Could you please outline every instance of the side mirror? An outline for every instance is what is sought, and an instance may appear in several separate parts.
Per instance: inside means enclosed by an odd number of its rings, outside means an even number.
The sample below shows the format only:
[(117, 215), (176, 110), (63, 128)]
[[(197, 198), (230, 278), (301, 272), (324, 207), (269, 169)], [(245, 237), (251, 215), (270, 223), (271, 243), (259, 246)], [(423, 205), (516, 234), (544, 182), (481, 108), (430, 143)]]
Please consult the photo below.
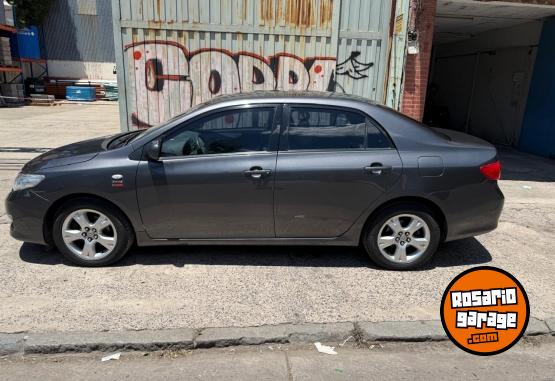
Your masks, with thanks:
[(159, 161), (160, 156), (161, 144), (160, 140), (156, 139), (148, 143), (145, 147), (145, 154), (148, 160), (155, 161)]

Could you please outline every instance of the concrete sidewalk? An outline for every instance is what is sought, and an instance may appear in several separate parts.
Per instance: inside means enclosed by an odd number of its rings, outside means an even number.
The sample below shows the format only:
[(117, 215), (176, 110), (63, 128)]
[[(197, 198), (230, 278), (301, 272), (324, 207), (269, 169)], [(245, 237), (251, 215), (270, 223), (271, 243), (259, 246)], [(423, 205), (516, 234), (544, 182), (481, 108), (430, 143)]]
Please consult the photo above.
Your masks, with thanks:
[[(77, 352), (132, 350), (154, 351), (164, 349), (196, 349), (268, 344), (291, 344), (323, 342), (338, 346), (342, 346), (348, 343), (364, 346), (370, 343), (405, 342), (424, 342), (447, 341), (447, 336), (440, 321), (429, 321), (383, 322), (355, 322), (316, 324), (285, 324), (272, 326), (207, 328), (196, 329), (188, 328), (161, 330), (84, 332), (65, 332), (0, 334), (0, 355), (23, 354), (43, 354)], [(524, 337), (549, 336), (555, 335), (555, 317), (544, 321), (530, 317)]]
[(216, 380), (228, 379), (239, 380), (341, 380), (352, 379), (394, 380), (403, 379), (417, 380), (470, 379), (497, 380), (517, 379), (528, 380), (549, 380), (555, 373), (555, 339), (551, 337), (526, 339), (506, 353), (491, 357), (473, 356), (460, 350), (450, 343), (389, 343), (358, 348), (348, 345), (336, 348), (338, 355), (328, 355), (317, 352), (314, 345), (271, 345), (190, 351), (134, 352), (123, 352), (119, 360), (102, 362), (103, 353), (96, 353), (65, 355), (43, 355), (0, 358), (0, 377), (3, 381), (37, 379), (45, 381), (54, 380), (158, 380), (189, 379)]

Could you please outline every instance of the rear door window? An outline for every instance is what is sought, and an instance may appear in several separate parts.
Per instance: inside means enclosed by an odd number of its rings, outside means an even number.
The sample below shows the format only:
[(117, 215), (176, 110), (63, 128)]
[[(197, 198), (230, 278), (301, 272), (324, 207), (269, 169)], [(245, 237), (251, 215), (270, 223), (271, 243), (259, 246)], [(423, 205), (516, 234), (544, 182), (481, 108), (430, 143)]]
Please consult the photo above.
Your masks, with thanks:
[(289, 150), (312, 150), (335, 149), (365, 149), (366, 119), (360, 114), (347, 111), (323, 108), (301, 107), (291, 107), (288, 130)]
[(288, 150), (363, 150), (367, 148), (387, 148), (391, 146), (388, 138), (362, 113), (341, 109), (318, 107), (292, 106), (290, 110), (287, 132)]

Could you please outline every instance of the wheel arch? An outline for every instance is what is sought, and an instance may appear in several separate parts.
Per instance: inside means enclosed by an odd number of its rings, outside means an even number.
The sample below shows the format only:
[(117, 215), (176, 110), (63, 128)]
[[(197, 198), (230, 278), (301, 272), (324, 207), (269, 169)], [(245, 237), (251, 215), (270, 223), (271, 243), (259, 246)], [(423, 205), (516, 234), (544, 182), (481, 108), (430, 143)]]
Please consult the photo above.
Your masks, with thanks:
[[(52, 232), (55, 216), (60, 207), (66, 203), (73, 200), (80, 199), (96, 200), (107, 204), (119, 211), (127, 220), (127, 221), (134, 230), (134, 226), (131, 220), (125, 211), (115, 203), (103, 197), (94, 194), (84, 193), (76, 193), (63, 196), (51, 204), (46, 213), (43, 224), (43, 233), (45, 241), (48, 245), (53, 246), (54, 242), (52, 236)], [(136, 231), (134, 231), (134, 239), (136, 239)]]
[(447, 235), (448, 228), (445, 214), (438, 204), (426, 198), (415, 196), (405, 196), (388, 200), (383, 203), (373, 210), (371, 214), (367, 217), (360, 234), (360, 243), (363, 239), (368, 227), (377, 217), (382, 211), (388, 208), (403, 204), (417, 204), (422, 205), (431, 211), (433, 215), (436, 219), (440, 228), (441, 234), (440, 241), (443, 241)]

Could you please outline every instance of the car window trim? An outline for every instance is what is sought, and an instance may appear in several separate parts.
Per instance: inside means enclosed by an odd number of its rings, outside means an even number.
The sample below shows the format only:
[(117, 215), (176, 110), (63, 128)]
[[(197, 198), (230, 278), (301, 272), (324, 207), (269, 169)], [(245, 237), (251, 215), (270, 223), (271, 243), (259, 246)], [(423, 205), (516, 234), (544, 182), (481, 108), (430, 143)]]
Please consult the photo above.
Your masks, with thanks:
[(309, 149), (287, 150), (280, 150), (279, 153), (355, 153), (357, 152), (364, 153), (382, 151), (391, 151), (396, 149), (392, 147), (387, 147), (385, 148), (372, 148), (368, 149), (360, 148), (356, 148), (348, 149), (350, 148), (330, 149)]
[(184, 155), (165, 157), (160, 157), (159, 161), (172, 161), (178, 159), (182, 159), (208, 157), (215, 157), (250, 154), (267, 153), (275, 153), (278, 149), (279, 131), (277, 128), (277, 120), (276, 116), (281, 112), (282, 105), (278, 103), (258, 103), (254, 104), (248, 104), (222, 107), (199, 115), (178, 125), (158, 137), (163, 145), (164, 140), (167, 136), (175, 133), (179, 133), (182, 129), (186, 129), (186, 125), (193, 123), (198, 120), (222, 113), (231, 110), (239, 110), (259, 108), (273, 108), (274, 111), (273, 116), (269, 139), (269, 146), (268, 150), (262, 151), (248, 151), (227, 153), (215, 154), (189, 155)]
[[(324, 153), (329, 152), (354, 152), (358, 151), (363, 152), (370, 151), (397, 150), (391, 138), (379, 123), (376, 122), (375, 119), (366, 113), (360, 110), (342, 106), (328, 105), (305, 103), (284, 103), (283, 106), (281, 135), (278, 148), (280, 152), (320, 152)], [(339, 148), (317, 149), (290, 149), (289, 144), (289, 127), (291, 110), (293, 107), (344, 110), (361, 115), (365, 118), (366, 129), (364, 139), (365, 148)], [(368, 147), (368, 125), (371, 124), (385, 137), (389, 144), (389, 147)], [(283, 140), (283, 145), (281, 144)]]
[(245, 151), (241, 152), (226, 153), (216, 154), (191, 155), (174, 156), (170, 157), (163, 157), (159, 158), (159, 161), (164, 162), (180, 161), (189, 160), (197, 160), (211, 158), (220, 158), (240, 156), (247, 156), (270, 155), (275, 155), (277, 151)]

